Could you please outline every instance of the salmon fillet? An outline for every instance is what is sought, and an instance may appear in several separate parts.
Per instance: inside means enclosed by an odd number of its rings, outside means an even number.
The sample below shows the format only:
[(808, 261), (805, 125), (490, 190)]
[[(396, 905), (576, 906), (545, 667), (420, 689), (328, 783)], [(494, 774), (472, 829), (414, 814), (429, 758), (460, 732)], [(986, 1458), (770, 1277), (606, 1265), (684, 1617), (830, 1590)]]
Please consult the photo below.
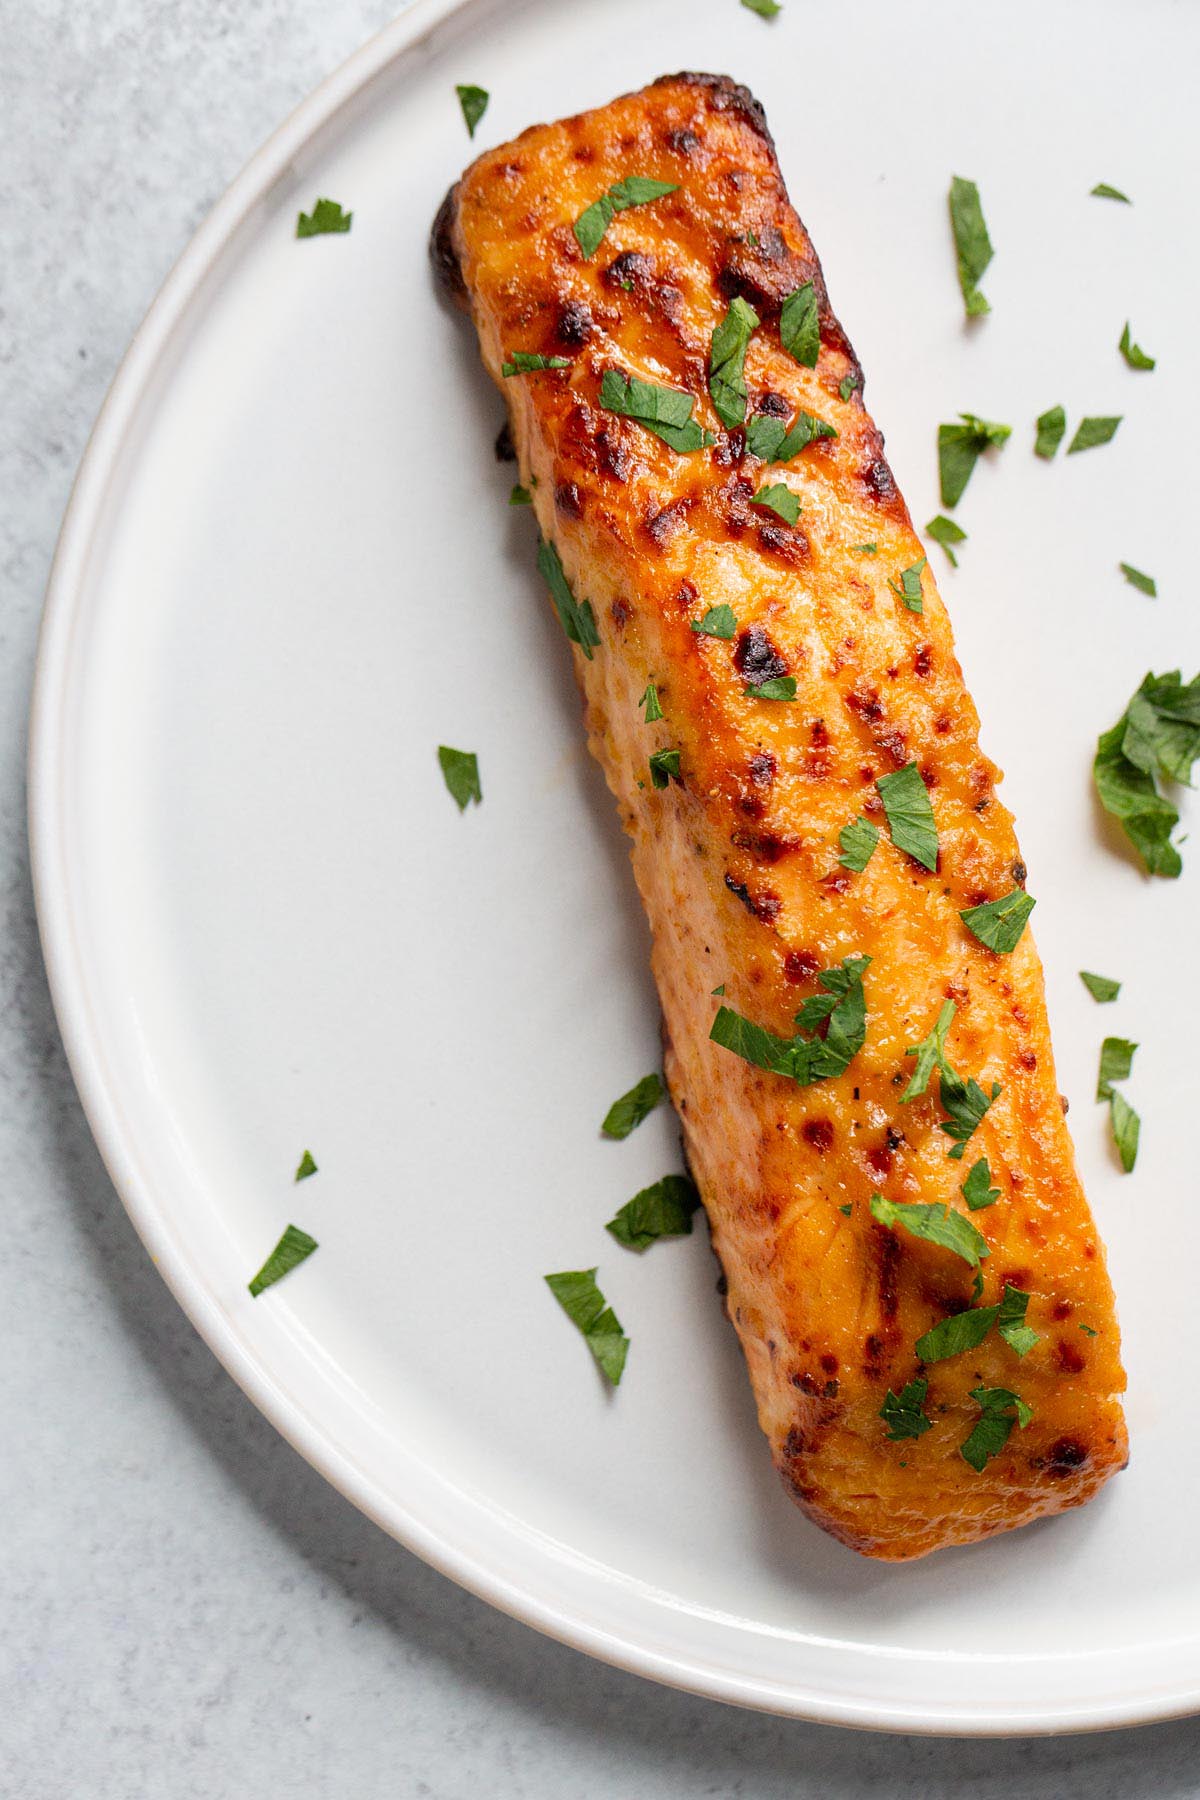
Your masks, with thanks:
[(683, 73), (485, 153), (451, 190), (435, 224), (431, 250), (444, 286), (473, 316), (485, 365), (507, 400), (511, 435), (544, 541), (540, 560), (573, 650), (591, 747), (617, 800), (654, 939), (653, 966), (664, 1013), (665, 1066), (767, 1438), (788, 1491), (813, 1520), (860, 1553), (897, 1560), (972, 1541), (1087, 1501), (1127, 1459), (1117, 1321), (1103, 1253), (1077, 1174), (1054, 1072), (1039, 959), (1027, 926), (1012, 949), (993, 915), (960, 916), (992, 901), (1018, 931), (1026, 872), (954, 651), (949, 623), (863, 398), (861, 367), (829, 306), (820, 263), (786, 192), (760, 105), (728, 78)]

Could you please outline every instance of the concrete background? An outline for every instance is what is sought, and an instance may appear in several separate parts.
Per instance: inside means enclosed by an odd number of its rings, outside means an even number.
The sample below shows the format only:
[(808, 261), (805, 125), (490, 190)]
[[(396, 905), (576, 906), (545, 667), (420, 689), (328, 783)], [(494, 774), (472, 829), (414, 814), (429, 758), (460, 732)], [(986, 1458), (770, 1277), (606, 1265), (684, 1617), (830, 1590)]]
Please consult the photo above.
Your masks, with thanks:
[(0, 1391), (0, 1792), (8, 1800), (216, 1800), (235, 1793), (282, 1797), (486, 1796), (488, 1800), (695, 1800), (699, 1796), (1018, 1800), (1200, 1795), (1200, 1722), (1083, 1739), (965, 1744), (858, 1735), (742, 1713), (644, 1684), (540, 1638), (468, 1597), (383, 1536), (316, 1476), (251, 1408), (191, 1330), (141, 1250), (92, 1147), (58, 1040), (42, 972), (27, 871), (23, 768), (28, 693), (43, 586), (73, 472), (115, 366), (166, 271), (230, 179), (285, 112), (390, 15), (388, 0), (177, 0), (169, 8), (152, 0), (28, 0), (10, 14), (0, 74), (0, 593), (0, 881), (0, 1156), (4, 1193), (0, 1312), (5, 1325)]

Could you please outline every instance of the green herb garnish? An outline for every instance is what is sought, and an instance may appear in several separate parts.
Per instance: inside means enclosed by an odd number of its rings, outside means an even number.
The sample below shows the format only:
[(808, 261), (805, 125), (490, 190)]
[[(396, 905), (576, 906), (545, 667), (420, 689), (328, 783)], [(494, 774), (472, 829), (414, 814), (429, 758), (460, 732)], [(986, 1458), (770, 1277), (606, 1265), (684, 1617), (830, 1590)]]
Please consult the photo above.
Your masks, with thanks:
[(649, 758), (649, 766), (653, 788), (657, 790), (665, 790), (671, 781), (681, 784), (680, 765), (681, 751), (677, 748), (665, 748), (654, 752)]
[(1135, 1042), (1117, 1037), (1105, 1037), (1101, 1048), (1096, 1099), (1101, 1102), (1112, 1098), (1112, 1082), (1128, 1079), (1131, 1073), (1134, 1055), (1138, 1046)]
[(1138, 345), (1132, 341), (1130, 323), (1126, 321), (1118, 346), (1120, 352), (1129, 367), (1134, 370), (1145, 371), (1153, 370), (1156, 365), (1156, 359), (1150, 356)]
[(309, 1257), (318, 1246), (317, 1241), (301, 1229), (289, 1223), (273, 1250), (248, 1286), (250, 1294), (255, 1297), (281, 1279)]
[(917, 764), (913, 762), (896, 772), (878, 778), (875, 784), (883, 804), (891, 838), (896, 847), (930, 871), (936, 871), (938, 862), (938, 842), (936, 825), (927, 789)]
[(1046, 460), (1053, 459), (1066, 431), (1066, 416), (1064, 408), (1058, 404), (1040, 415), (1036, 422), (1037, 432), (1034, 451), (1037, 456)]
[(1080, 978), (1095, 1001), (1099, 1003), (1107, 1003), (1117, 1000), (1121, 986), (1120, 982), (1091, 972), (1079, 971)]
[(473, 139), (478, 124), (486, 111), (490, 97), (488, 91), (478, 86), (458, 84), (456, 90), (463, 116), (469, 135)]
[(670, 1174), (638, 1193), (621, 1208), (605, 1227), (623, 1246), (642, 1252), (661, 1237), (691, 1235), (692, 1217), (699, 1205), (699, 1195), (692, 1181), (684, 1175)]
[[(866, 1006), (862, 979), (871, 959), (862, 955), (844, 958), (841, 965), (822, 972), (817, 978), (826, 993), (810, 997), (795, 1016), (798, 1033), (790, 1039), (782, 1038), (724, 1006), (718, 1010), (709, 1038), (759, 1068), (791, 1078), (801, 1087), (841, 1074), (865, 1042)], [(827, 1021), (826, 1036), (807, 1035)]]
[(568, 640), (578, 645), (587, 659), (592, 660), (593, 651), (601, 642), (591, 601), (577, 602), (567, 581), (560, 557), (553, 544), (543, 539), (539, 545), (537, 560), (539, 569), (548, 587), (558, 618)]
[(760, 323), (759, 316), (743, 298), (736, 296), (712, 336), (710, 358), (709, 391), (715, 409), (722, 422), (731, 429), (741, 426), (745, 419), (747, 392), (744, 374), (745, 355), (751, 335)]
[(770, 678), (758, 683), (744, 685), (743, 692), (746, 697), (775, 702), (790, 702), (795, 700), (797, 688), (797, 678), (792, 676)]
[(639, 1080), (632, 1088), (612, 1103), (606, 1114), (601, 1127), (602, 1134), (610, 1139), (623, 1140), (664, 1100), (665, 1090), (657, 1072), (652, 1072)]
[(988, 1461), (1003, 1451), (1015, 1423), (1025, 1430), (1033, 1415), (1030, 1407), (1013, 1392), (1000, 1388), (979, 1387), (971, 1391), (971, 1396), (980, 1407), (980, 1418), (961, 1447), (960, 1454), (976, 1472), (982, 1472)]
[(952, 509), (962, 497), (979, 456), (990, 447), (1000, 448), (1011, 435), (1011, 426), (986, 420), (968, 413), (959, 413), (959, 423), (942, 423), (938, 429), (938, 454), (941, 500), (943, 507)]
[(820, 324), (814, 284), (810, 281), (790, 293), (783, 301), (780, 318), (780, 336), (784, 348), (799, 365), (816, 368), (820, 349)]
[(873, 556), (878, 553), (878, 543), (864, 543), (850, 547), (852, 552)]
[(878, 843), (879, 829), (863, 816), (859, 816), (842, 828), (839, 834), (839, 865), (855, 872), (862, 872), (866, 867)]
[(741, 4), (748, 10), (767, 20), (773, 20), (782, 9), (781, 0), (741, 0)]
[(645, 204), (676, 191), (680, 184), (639, 176), (629, 176), (613, 185), (595, 201), (589, 205), (574, 223), (573, 230), (585, 261), (594, 254), (616, 214), (631, 207)]
[(1157, 597), (1157, 588), (1155, 579), (1137, 569), (1133, 566), (1125, 562), (1120, 562), (1118, 566), (1128, 582), (1141, 592), (1151, 597)]
[(295, 1172), (294, 1179), (297, 1183), (310, 1177), (318, 1171), (318, 1166), (309, 1150), (305, 1149)]
[(1162, 676), (1147, 675), (1118, 723), (1099, 738), (1093, 776), (1102, 806), (1118, 819), (1149, 873), (1175, 879), (1182, 870), (1181, 858), (1169, 835), (1180, 820), (1177, 808), (1159, 792), (1156, 777), (1188, 785), (1193, 764), (1200, 754), (1200, 674), (1184, 687), (1178, 670)]
[(846, 375), (839, 384), (839, 397), (843, 402), (848, 401), (852, 393), (860, 387), (860, 377), (852, 373)]
[(1040, 1335), (1025, 1323), (1030, 1294), (1006, 1284), (998, 1311), (997, 1326), (1000, 1335), (1014, 1352), (1022, 1359), (1040, 1340)]
[(664, 716), (655, 682), (651, 679), (638, 702), (639, 709), (645, 707), (644, 722), (648, 724), (662, 720)]
[(712, 434), (701, 429), (691, 417), (695, 403), (693, 396), (681, 391), (655, 385), (609, 368), (601, 380), (600, 405), (605, 410), (634, 419), (679, 453), (687, 454), (711, 445), (714, 440)]
[(973, 1077), (964, 1080), (948, 1061), (945, 1052), (946, 1036), (956, 1010), (954, 1002), (945, 1001), (932, 1031), (921, 1044), (907, 1047), (906, 1054), (918, 1058), (913, 1074), (901, 1097), (902, 1104), (925, 1093), (934, 1068), (940, 1072), (940, 1101), (948, 1117), (939, 1125), (942, 1132), (956, 1140), (948, 1155), (954, 1160), (961, 1160), (965, 1146), (991, 1105), (1003, 1090), (994, 1081), (991, 1096), (987, 1095)]
[(723, 603), (709, 608), (702, 619), (691, 622), (690, 629), (695, 634), (726, 640), (732, 640), (736, 634), (737, 622), (732, 606)]
[(1092, 196), (1103, 197), (1128, 204), (1133, 204), (1126, 194), (1107, 183), (1100, 182), (1089, 191)]
[(747, 446), (751, 453), (764, 462), (781, 464), (791, 461), (815, 440), (837, 438), (837, 430), (820, 418), (800, 410), (790, 430), (781, 419), (768, 414), (757, 414), (749, 420), (746, 427)]
[(464, 751), (441, 745), (437, 752), (446, 787), (462, 812), (470, 802), (481, 803), (482, 797), (477, 754)]
[(1110, 1101), (1110, 1119), (1114, 1141), (1117, 1148), (1123, 1171), (1128, 1174), (1133, 1171), (1137, 1157), (1140, 1133), (1140, 1117), (1119, 1091), (1113, 1090)]
[(1071, 454), (1108, 443), (1115, 436), (1123, 416), (1089, 416), (1082, 419), (1068, 447), (1067, 454)]
[(987, 947), (1000, 954), (1010, 954), (1019, 942), (1036, 901), (1022, 889), (1015, 889), (1008, 894), (961, 912), (960, 917), (975, 937)]
[(751, 504), (766, 508), (774, 512), (791, 527), (797, 523), (801, 510), (800, 500), (783, 482), (772, 485), (760, 488), (752, 497)]
[(901, 1102), (906, 1103), (925, 1094), (934, 1070), (945, 1067), (945, 1045), (946, 1037), (956, 1011), (955, 1002), (947, 1000), (941, 1006), (938, 1017), (930, 1033), (917, 1045), (909, 1046), (905, 1052), (906, 1056), (915, 1056), (917, 1060), (913, 1073), (901, 1097)]
[(951, 1208), (945, 1203), (892, 1203), (876, 1192), (870, 1202), (872, 1216), (880, 1224), (890, 1228), (901, 1227), (911, 1235), (952, 1251), (975, 1269), (990, 1253), (986, 1240), (965, 1215)]
[(326, 198), (318, 198), (311, 214), (298, 213), (295, 236), (299, 239), (310, 238), (319, 235), (348, 233), (351, 228), (353, 213), (343, 211), (339, 203)]
[(986, 1307), (972, 1307), (943, 1319), (915, 1342), (915, 1353), (922, 1363), (931, 1364), (977, 1348), (987, 1336), (999, 1316), (999, 1305)]
[(898, 1395), (889, 1389), (879, 1415), (888, 1427), (887, 1439), (892, 1442), (920, 1437), (933, 1426), (923, 1409), (928, 1391), (928, 1380), (920, 1379), (908, 1383)]
[(953, 546), (966, 540), (968, 534), (953, 520), (940, 513), (929, 521), (925, 528), (926, 534), (941, 546), (952, 567), (958, 567), (958, 561)]
[(973, 1164), (961, 1186), (961, 1190), (971, 1211), (983, 1210), (995, 1204), (1000, 1199), (1001, 1189), (991, 1187), (991, 1175), (987, 1158), (983, 1157)]
[(517, 351), (511, 353), (502, 365), (501, 373), (504, 378), (510, 378), (518, 375), (549, 370), (559, 370), (571, 367), (570, 359), (561, 356), (530, 352)]
[(530, 490), (520, 484), (514, 484), (511, 490), (508, 503), (511, 506), (525, 506), (532, 505), (532, 494)]
[(598, 1366), (613, 1386), (619, 1385), (630, 1344), (613, 1312), (608, 1306), (596, 1283), (597, 1268), (588, 1270), (559, 1272), (543, 1277), (566, 1314), (581, 1332)]
[(953, 176), (949, 193), (948, 202), (957, 260), (959, 282), (968, 318), (981, 315), (990, 311), (989, 303), (978, 289), (978, 283), (993, 257), (993, 250), (984, 220), (978, 189), (974, 182)]
[(927, 559), (923, 557), (918, 562), (911, 565), (903, 571), (899, 582), (889, 579), (888, 585), (898, 596), (909, 610), (918, 614), (923, 613), (922, 573), (927, 564)]

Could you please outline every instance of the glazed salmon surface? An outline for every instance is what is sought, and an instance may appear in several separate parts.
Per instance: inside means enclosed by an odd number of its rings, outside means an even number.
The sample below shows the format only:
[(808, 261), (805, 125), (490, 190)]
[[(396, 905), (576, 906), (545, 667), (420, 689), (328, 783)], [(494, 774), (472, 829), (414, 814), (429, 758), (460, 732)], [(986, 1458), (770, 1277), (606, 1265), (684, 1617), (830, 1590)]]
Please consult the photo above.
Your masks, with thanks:
[[(954, 653), (949, 620), (927, 568), (909, 577), (920, 612), (904, 602), (904, 573), (922, 562), (922, 550), (864, 402), (851, 344), (832, 315), (812, 244), (789, 201), (757, 102), (725, 77), (673, 76), (579, 117), (536, 128), (480, 157), (447, 197), (432, 239), (442, 281), (471, 310), (487, 369), (507, 400), (522, 482), (531, 487), (542, 537), (556, 548), (582, 622), (573, 656), (586, 703), (587, 735), (616, 797), (652, 930), (669, 1085), (725, 1276), (760, 1420), (788, 1490), (811, 1518), (857, 1551), (890, 1560), (964, 1543), (1085, 1502), (1126, 1462), (1125, 1387), (1106, 1261), (1074, 1165), (1058, 1092), (1039, 961), (1030, 930), (1002, 954), (981, 942), (959, 917), (965, 909), (1018, 892), (1026, 880), (1012, 824)], [(792, 424), (802, 409), (837, 435), (816, 439), (785, 463), (766, 463), (709, 397), (712, 335), (739, 296), (757, 319), (745, 358), (746, 415)], [(805, 1002), (826, 993), (820, 975), (858, 957), (865, 1005), (865, 1039), (839, 1070), (762, 1068), (739, 1051), (779, 1039), (834, 1043), (839, 1021), (794, 1023)], [(953, 1001), (943, 1058), (963, 1080), (1000, 1090), (957, 1159), (935, 1065), (922, 1095), (903, 1097), (918, 1061), (911, 1052)], [(601, 406), (606, 370), (686, 393), (711, 444), (673, 449), (636, 419)], [(928, 791), (937, 830), (936, 872), (892, 842), (876, 781), (915, 763)], [(942, 1319), (1028, 1293), (1025, 1322), (1038, 1341), (991, 1328), (976, 1347), (923, 1363), (915, 1343)], [(944, 1244), (873, 1216), (872, 1202), (942, 1204), (983, 1234), (975, 1266)], [(675, 192), (617, 211), (586, 258), (572, 225), (605, 192), (632, 175), (677, 185)], [(781, 305), (810, 281), (820, 317), (815, 367), (788, 353), (781, 339)], [(860, 814), (881, 833), (861, 873), (843, 865), (838, 834)], [(1008, 1421), (977, 1469), (961, 1452), (987, 1409)], [(914, 1382), (922, 1422), (895, 1438), (881, 1413)], [(969, 1211), (962, 1187), (984, 1157), (998, 1200)], [(795, 525), (752, 499), (781, 482), (801, 502)], [(505, 376), (515, 352), (567, 358), (566, 367)], [(720, 605), (737, 621), (729, 639), (691, 627)]]

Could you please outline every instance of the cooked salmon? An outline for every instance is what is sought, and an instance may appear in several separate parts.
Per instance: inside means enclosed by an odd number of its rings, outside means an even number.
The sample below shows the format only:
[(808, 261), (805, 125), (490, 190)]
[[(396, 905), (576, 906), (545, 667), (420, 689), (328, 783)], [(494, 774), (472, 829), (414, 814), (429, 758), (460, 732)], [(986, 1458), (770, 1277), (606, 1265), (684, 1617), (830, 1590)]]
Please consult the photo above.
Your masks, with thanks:
[(1078, 1178), (1056, 1079), (1022, 858), (955, 654), (949, 621), (864, 399), (861, 367), (830, 307), (819, 261), (786, 192), (760, 105), (728, 78), (683, 73), (580, 116), (536, 127), (476, 160), (446, 198), (431, 241), (441, 280), (474, 318), (485, 366), (507, 400), (511, 435), (544, 541), (540, 558), (584, 694), (588, 739), (616, 798), (653, 936), (668, 1077), (766, 1435), (788, 1491), (816, 1523), (865, 1555), (898, 1560), (982, 1538), (1085, 1502), (1127, 1461), (1118, 1331), (1103, 1249)]

